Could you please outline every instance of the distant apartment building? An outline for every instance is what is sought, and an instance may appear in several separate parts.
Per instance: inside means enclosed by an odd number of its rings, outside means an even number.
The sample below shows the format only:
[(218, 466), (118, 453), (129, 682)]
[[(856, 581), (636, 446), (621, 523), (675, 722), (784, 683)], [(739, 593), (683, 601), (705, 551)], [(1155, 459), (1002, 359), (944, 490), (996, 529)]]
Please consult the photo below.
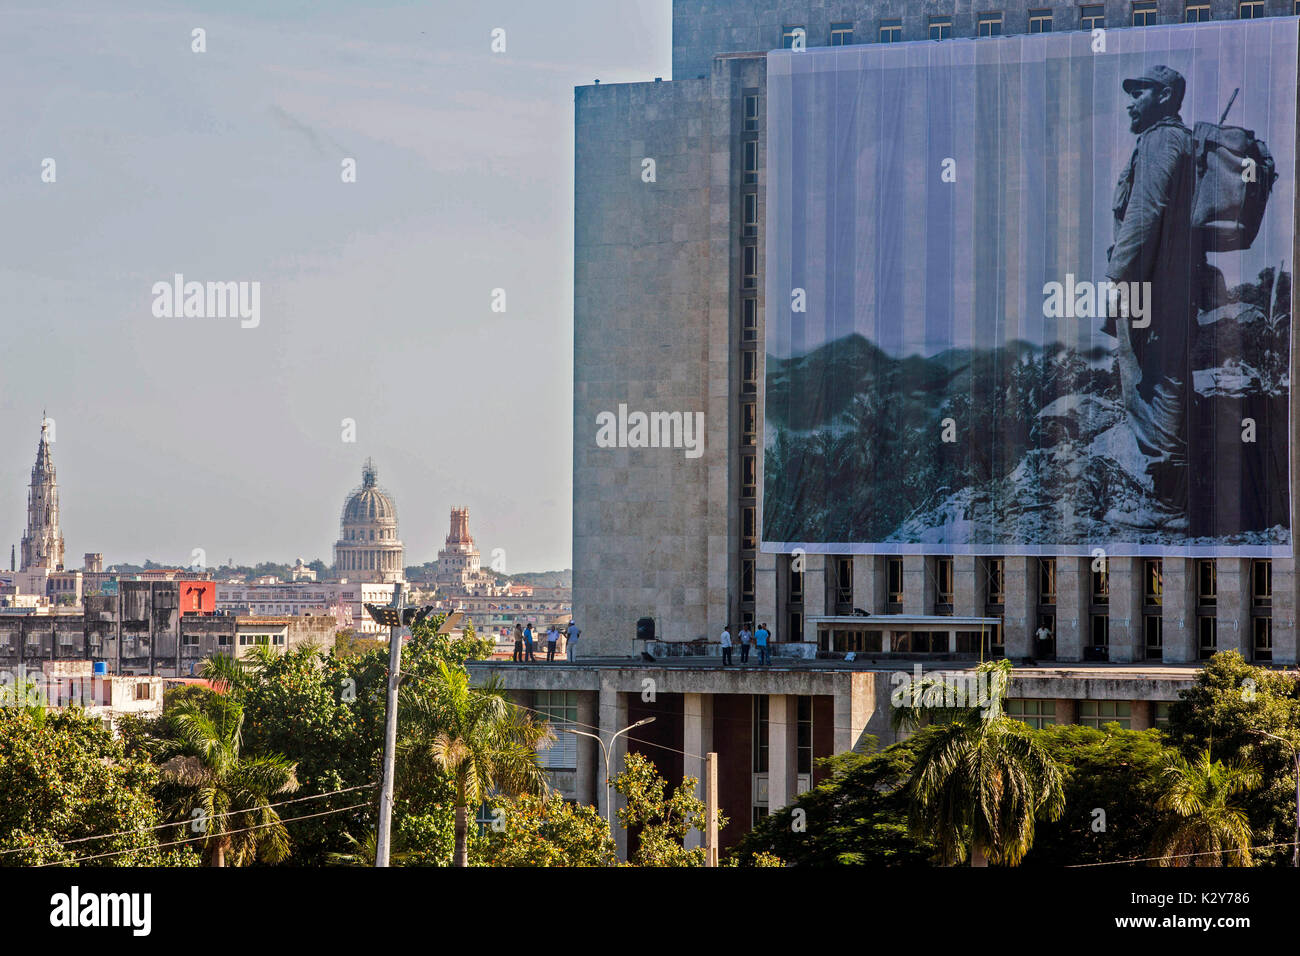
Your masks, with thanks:
[(326, 650), (332, 647), (337, 627), (333, 614), (182, 614), (180, 582), (149, 582), (121, 581), (117, 593), (87, 596), (83, 613), (0, 615), (0, 671), (31, 670), (52, 661), (87, 661), (103, 663), (107, 674), (176, 677), (194, 676), (205, 659), (218, 654), (241, 656), (251, 646), (262, 645), (282, 652), (311, 644)]
[(161, 715), (164, 695), (164, 678), (156, 676), (124, 676), (95, 671), (95, 665), (89, 661), (43, 661), (38, 668), (26, 675), (29, 689), (35, 690), (44, 706), (55, 709), (78, 707), (90, 716), (100, 719), (108, 730), (115, 731), (119, 718), (126, 715), (155, 717)]
[(335, 582), (296, 581), (259, 584), (236, 582), (215, 582), (215, 608), (218, 613), (242, 613), (262, 615), (299, 615), (330, 616), (339, 628), (350, 628), (358, 633), (375, 634), (383, 630), (365, 613), (364, 604), (388, 604), (392, 601), (393, 587), (391, 583), (345, 581)]

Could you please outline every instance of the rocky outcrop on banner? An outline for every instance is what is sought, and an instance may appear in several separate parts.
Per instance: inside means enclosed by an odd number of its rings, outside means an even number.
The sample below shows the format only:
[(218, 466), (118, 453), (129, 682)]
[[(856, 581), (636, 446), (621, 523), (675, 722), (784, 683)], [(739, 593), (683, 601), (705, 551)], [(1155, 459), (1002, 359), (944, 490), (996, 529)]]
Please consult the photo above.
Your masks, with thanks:
[[(1194, 387), (1190, 431), (1192, 515), (1169, 514), (1154, 498), (1146, 461), (1127, 426), (1113, 356), (1014, 342), (1002, 348), (954, 350), (931, 357), (894, 358), (861, 336), (850, 336), (792, 360), (768, 359), (764, 539), (779, 542), (859, 542), (1089, 545), (1101, 541), (1152, 544), (1287, 544), (1290, 539), (1286, 490), (1287, 402), (1289, 394), (1290, 286), (1287, 273), (1274, 286), (1272, 269), (1264, 271), (1257, 282), (1233, 289), (1223, 307), (1201, 314), (1193, 351)], [(1255, 442), (1242, 441), (1244, 420), (1255, 422)]]

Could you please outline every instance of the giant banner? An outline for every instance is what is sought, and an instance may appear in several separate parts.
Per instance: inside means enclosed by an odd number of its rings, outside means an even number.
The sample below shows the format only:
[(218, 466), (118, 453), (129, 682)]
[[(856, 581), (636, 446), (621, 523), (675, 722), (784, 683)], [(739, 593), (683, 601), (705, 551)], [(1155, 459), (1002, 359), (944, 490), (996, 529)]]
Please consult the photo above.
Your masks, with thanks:
[(775, 552), (1086, 555), (1291, 556), (1289, 422), (1298, 20), (1277, 18), (1135, 29), (772, 52), (768, 59), (764, 418), (762, 548)]

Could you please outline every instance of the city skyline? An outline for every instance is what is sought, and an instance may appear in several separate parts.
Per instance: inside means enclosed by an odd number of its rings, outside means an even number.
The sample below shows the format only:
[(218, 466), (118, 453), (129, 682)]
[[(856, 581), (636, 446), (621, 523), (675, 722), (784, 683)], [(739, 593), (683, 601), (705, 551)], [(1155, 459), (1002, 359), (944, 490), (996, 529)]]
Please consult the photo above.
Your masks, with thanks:
[[(10, 452), (0, 459), (0, 541), (21, 539), (26, 489), (43, 406), (53, 421), (68, 555), (102, 550), (108, 563), (186, 562), (195, 547), (215, 561), (330, 560), (335, 510), (365, 458), (373, 456), (399, 505), (409, 562), (417, 565), (437, 554), (453, 502), (475, 510), (480, 539), (507, 548), (507, 570), (571, 567), (573, 87), (593, 81), (643, 80), (670, 72), (666, 0), (572, 4), (562, 16), (513, 1), (463, 11), (391, 1), (358, 12), (340, 4), (169, 4), (135, 1), (96, 13), (62, 2), (7, 9), (0, 74), (13, 94), (0, 108), (0, 119), (23, 147), (0, 158), (12, 227), (0, 236), (0, 295), (10, 312), (0, 331), (0, 428)], [(199, 283), (260, 283), (257, 325), (234, 318), (165, 318), (155, 313), (155, 285), (178, 275)], [(342, 182), (341, 164), (355, 159), (356, 182)], [(195, 28), (206, 30), (204, 53), (191, 50)], [(506, 290), (506, 312), (491, 310), (497, 288)], [(495, 29), (504, 29), (504, 51), (492, 51)], [(55, 181), (42, 181), (46, 159), (54, 159)]]
[[(287, 559), (276, 556), (237, 560), (232, 555), (224, 559), (204, 554), (201, 570), (217, 570), (224, 567), (252, 567), (263, 563), (290, 564), (297, 559), (308, 565), (321, 561), (330, 572), (337, 572), (346, 577), (352, 573), (340, 567), (337, 557), (338, 545), (343, 543), (343, 538), (337, 538), (325, 557), (318, 555), (310, 557), (300, 554)], [(58, 517), (61, 510), (57, 491), (53, 506), (53, 530), (59, 537), (58, 553), (50, 560), (65, 570), (78, 570), (82, 564), (76, 554), (95, 554), (98, 559), (113, 553), (99, 547), (76, 553), (66, 552), (63, 546), (62, 525)], [(41, 481), (52, 480), (57, 467), (52, 465), (52, 442), (49, 436), (54, 421), (46, 417), (42, 424), (33, 478)], [(187, 560), (158, 561), (148, 555), (139, 561), (111, 560), (104, 562), (110, 570), (118, 566), (136, 566), (153, 564), (163, 567), (191, 568), (196, 566), (192, 554)], [(363, 481), (345, 496), (345, 513), (355, 494), (376, 483), (377, 469), (372, 459), (367, 458), (362, 467)], [(419, 567), (437, 562), (437, 553), (428, 561), (405, 561), (401, 563), (402, 569)], [(569, 570), (562, 568), (515, 569), (509, 573), (522, 574)], [(21, 538), (23, 565), (18, 570), (25, 570), (29, 563), (27, 554), (28, 538), (26, 534)], [(468, 508), (451, 508), (453, 535), (458, 513), (468, 514)], [(498, 550), (506, 552), (504, 546), (496, 545), (487, 552), (496, 559)], [(18, 542), (11, 544), (11, 558), (17, 554)], [(30, 506), (27, 531), (32, 532)], [(385, 494), (387, 489), (379, 486), (377, 490)], [(347, 534), (346, 519), (343, 534)]]

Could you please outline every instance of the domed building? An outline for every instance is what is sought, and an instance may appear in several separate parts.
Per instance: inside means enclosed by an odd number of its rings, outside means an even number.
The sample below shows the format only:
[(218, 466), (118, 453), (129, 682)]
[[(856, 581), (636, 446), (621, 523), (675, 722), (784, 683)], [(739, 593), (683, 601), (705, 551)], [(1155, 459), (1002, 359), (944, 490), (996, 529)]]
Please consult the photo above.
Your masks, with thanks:
[(390, 496), (377, 485), (377, 473), (373, 460), (367, 459), (363, 467), (361, 486), (352, 491), (345, 503), (341, 518), (341, 535), (335, 546), (334, 573), (339, 577), (358, 582), (392, 583), (404, 580), (404, 546), (398, 537), (396, 509)]

